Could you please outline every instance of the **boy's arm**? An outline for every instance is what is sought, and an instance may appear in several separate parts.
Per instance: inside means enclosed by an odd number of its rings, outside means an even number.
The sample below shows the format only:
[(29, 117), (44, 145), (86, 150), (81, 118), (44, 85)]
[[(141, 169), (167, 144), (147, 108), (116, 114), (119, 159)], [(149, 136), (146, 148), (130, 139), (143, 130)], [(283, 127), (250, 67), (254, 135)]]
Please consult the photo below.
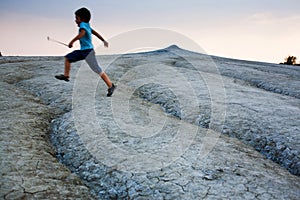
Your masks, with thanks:
[(99, 38), (104, 44), (105, 47), (108, 47), (108, 42), (97, 32), (93, 29), (92, 30), (92, 34)]
[(72, 39), (68, 46), (70, 47), (68, 48), (72, 48), (74, 42), (78, 40), (84, 36), (86, 32), (84, 29), (80, 29), (80, 31), (78, 35)]

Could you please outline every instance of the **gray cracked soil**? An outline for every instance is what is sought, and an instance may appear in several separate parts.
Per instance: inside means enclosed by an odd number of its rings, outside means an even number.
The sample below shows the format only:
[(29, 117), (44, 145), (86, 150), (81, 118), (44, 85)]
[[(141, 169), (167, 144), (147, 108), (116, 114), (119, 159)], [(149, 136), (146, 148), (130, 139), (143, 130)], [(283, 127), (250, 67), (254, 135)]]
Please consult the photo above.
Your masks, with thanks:
[[(172, 142), (181, 125), (197, 131), (186, 149), (165, 164), (159, 156), (156, 163), (151, 162), (147, 167), (147, 157), (132, 163), (128, 154), (127, 161), (119, 160), (117, 152), (111, 151), (112, 159), (120, 162), (111, 166), (108, 160), (101, 160), (91, 149), (76, 128), (76, 116), (72, 110), (74, 83), (81, 77), (75, 76), (77, 71), (81, 69), (83, 63), (76, 63), (72, 69), (72, 79), (70, 83), (60, 82), (54, 79), (54, 75), (62, 71), (63, 58), (49, 57), (4, 57), (0, 59), (1, 76), (1, 197), (5, 199), (28, 198), (63, 198), (78, 199), (82, 198), (117, 199), (284, 199), (300, 199), (299, 158), (299, 142), (300, 106), (299, 93), (300, 69), (279, 65), (235, 60), (216, 57), (212, 58), (222, 76), (227, 102), (217, 102), (226, 106), (226, 117), (223, 126), (212, 126), (212, 109), (208, 91), (203, 81), (196, 74), (199, 69), (202, 75), (215, 78), (208, 61), (207, 56), (190, 52), (173, 47), (156, 52), (122, 55), (115, 57), (102, 55), (99, 62), (109, 66), (107, 72), (120, 86), (115, 94), (115, 100), (126, 98), (127, 93), (132, 91), (128, 113), (124, 112), (124, 118), (129, 113), (134, 122), (141, 127), (150, 123), (152, 115), (166, 120), (164, 128), (157, 134), (145, 137), (128, 135), (117, 123), (117, 117), (122, 117), (122, 113), (114, 113), (114, 99), (105, 97), (105, 87), (101, 81), (97, 88), (94, 110), (101, 130), (111, 143), (124, 149), (130, 154), (142, 155), (146, 153), (155, 154), (160, 148)], [(187, 103), (185, 86), (180, 90), (171, 90), (158, 82), (142, 85), (131, 76), (144, 77), (153, 64), (159, 65), (162, 69), (172, 67), (186, 77), (194, 90), (199, 103), (197, 108), (186, 106), (181, 102)], [(206, 156), (201, 156), (203, 144), (217, 141)], [(176, 74), (161, 72), (163, 80), (176, 80)], [(132, 80), (122, 81), (124, 77), (140, 66), (146, 67), (127, 76)], [(98, 79), (94, 74), (86, 79)], [(148, 170), (151, 165), (159, 169)], [(179, 55), (184, 51), (185, 59)], [(194, 67), (189, 63), (192, 59)]]

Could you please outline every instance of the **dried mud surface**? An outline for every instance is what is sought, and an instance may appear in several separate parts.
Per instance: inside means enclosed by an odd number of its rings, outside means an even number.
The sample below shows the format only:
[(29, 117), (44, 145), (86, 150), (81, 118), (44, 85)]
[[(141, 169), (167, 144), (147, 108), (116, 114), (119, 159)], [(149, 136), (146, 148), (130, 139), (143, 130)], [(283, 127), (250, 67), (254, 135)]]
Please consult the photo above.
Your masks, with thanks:
[[(77, 73), (84, 67), (82, 63), (76, 63), (72, 69), (72, 80), (68, 83), (55, 80), (52, 76), (62, 72), (63, 59), (54, 57), (4, 57), (0, 59), (1, 78), (1, 197), (5, 199), (38, 198), (93, 199), (193, 199), (299, 199), (300, 194), (299, 163), (299, 132), (300, 114), (299, 85), (300, 70), (278, 65), (234, 60), (215, 57), (212, 60), (203, 55), (185, 51), (173, 46), (167, 49), (148, 53), (121, 55), (116, 57), (108, 56), (100, 56), (100, 62), (107, 67), (106, 71), (119, 86), (112, 98), (106, 98), (106, 88), (101, 81), (95, 93), (94, 106), (99, 132), (88, 131), (91, 136), (102, 134), (112, 146), (118, 146), (129, 155), (118, 154), (117, 150), (108, 146), (109, 158), (98, 157), (102, 140), (95, 140), (92, 149), (76, 125), (76, 119), (86, 118), (86, 113), (82, 112), (78, 114), (74, 108), (75, 89), (81, 78)], [(185, 127), (196, 132), (188, 146), (171, 161), (167, 162), (159, 157), (147, 165), (149, 158), (130, 160), (132, 155), (154, 155), (165, 146), (173, 142), (174, 135), (180, 133), (180, 127)], [(216, 65), (222, 78), (226, 99), (217, 104), (226, 107), (226, 114), (223, 124), (213, 124), (212, 101), (208, 96), (214, 94), (207, 91), (210, 79), (200, 80), (197, 73), (217, 81), (218, 75), (211, 68), (212, 62)], [(140, 127), (147, 126), (154, 116), (167, 121), (159, 133), (148, 136), (139, 135), (131, 136), (117, 121), (128, 118), (128, 113), (133, 120), (128, 122)], [(178, 78), (177, 74), (167, 73), (162, 70), (172, 68), (188, 79), (198, 103), (195, 108), (192, 101), (186, 98), (186, 86), (173, 89), (167, 85)], [(131, 94), (128, 112), (114, 112), (120, 107), (118, 101), (127, 98)], [(157, 77), (157, 72), (150, 71), (156, 64), (160, 79), (150, 79), (156, 81), (141, 85), (141, 80), (150, 77)], [(203, 150), (203, 144), (215, 143), (208, 153)], [(95, 75), (87, 73), (86, 80), (98, 79)], [(91, 104), (87, 103), (82, 109), (88, 111)], [(164, 156), (175, 155), (169, 151)], [(167, 80), (164, 85), (160, 80)], [(148, 169), (153, 165), (153, 170)]]

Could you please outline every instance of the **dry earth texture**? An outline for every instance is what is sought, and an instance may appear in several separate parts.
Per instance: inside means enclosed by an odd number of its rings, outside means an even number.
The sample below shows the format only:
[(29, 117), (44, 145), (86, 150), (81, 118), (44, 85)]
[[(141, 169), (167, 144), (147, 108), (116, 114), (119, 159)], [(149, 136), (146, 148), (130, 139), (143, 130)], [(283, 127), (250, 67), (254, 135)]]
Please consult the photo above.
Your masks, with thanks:
[(99, 61), (111, 78), (118, 86), (112, 98), (106, 97), (106, 86), (86, 65), (84, 61), (73, 64), (71, 82), (57, 81), (53, 75), (63, 72), (63, 58), (55, 57), (0, 57), (1, 81), (1, 96), (0, 100), (1, 120), (1, 186), (0, 191), (2, 199), (296, 199), (300, 199), (300, 161), (299, 157), (300, 143), (300, 67), (219, 58), (195, 53), (173, 46), (157, 51), (134, 54), (99, 56)]

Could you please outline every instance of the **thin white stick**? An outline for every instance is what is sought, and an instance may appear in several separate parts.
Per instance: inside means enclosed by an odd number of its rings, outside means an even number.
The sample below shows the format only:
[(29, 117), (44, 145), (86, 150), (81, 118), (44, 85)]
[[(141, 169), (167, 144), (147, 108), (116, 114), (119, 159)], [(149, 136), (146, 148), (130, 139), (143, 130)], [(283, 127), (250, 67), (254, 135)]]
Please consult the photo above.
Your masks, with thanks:
[(51, 38), (48, 36), (47, 35), (47, 40), (50, 41), (58, 43), (64, 45), (68, 47), (68, 45), (66, 44)]

